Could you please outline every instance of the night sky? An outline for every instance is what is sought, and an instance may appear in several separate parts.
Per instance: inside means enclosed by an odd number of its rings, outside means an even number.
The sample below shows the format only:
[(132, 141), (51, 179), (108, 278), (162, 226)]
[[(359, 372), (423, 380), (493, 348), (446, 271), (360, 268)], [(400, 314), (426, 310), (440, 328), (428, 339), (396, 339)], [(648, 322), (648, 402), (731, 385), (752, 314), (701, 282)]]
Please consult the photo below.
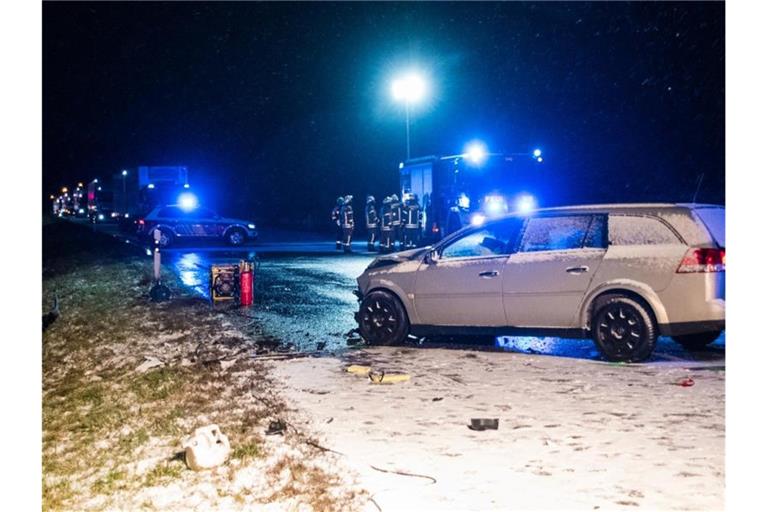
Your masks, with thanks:
[(293, 223), (314, 217), (326, 218), (336, 196), (352, 193), (360, 205), (367, 192), (380, 198), (397, 191), (397, 165), (405, 156), (404, 110), (389, 97), (390, 81), (399, 71), (413, 66), (425, 71), (433, 85), (429, 103), (413, 109), (412, 155), (460, 153), (467, 140), (482, 138), (493, 151), (526, 151), (539, 146), (547, 158), (540, 170), (552, 184), (543, 205), (630, 201), (690, 201), (699, 175), (704, 174), (698, 201), (724, 203), (725, 171), (725, 3), (472, 3), (409, 3), (45, 3), (43, 11), (43, 195), (62, 187), (138, 165), (188, 165), (193, 185), (205, 190), (205, 201), (226, 214), (249, 215), (263, 221)]

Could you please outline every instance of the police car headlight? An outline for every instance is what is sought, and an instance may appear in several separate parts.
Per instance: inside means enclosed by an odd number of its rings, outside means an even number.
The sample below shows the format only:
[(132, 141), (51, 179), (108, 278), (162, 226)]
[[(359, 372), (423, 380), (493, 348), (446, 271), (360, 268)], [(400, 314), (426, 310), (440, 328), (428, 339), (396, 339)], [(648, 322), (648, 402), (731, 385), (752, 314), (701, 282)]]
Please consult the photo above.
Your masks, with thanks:
[(247, 227), (252, 230), (256, 228), (255, 224), (248, 224)]

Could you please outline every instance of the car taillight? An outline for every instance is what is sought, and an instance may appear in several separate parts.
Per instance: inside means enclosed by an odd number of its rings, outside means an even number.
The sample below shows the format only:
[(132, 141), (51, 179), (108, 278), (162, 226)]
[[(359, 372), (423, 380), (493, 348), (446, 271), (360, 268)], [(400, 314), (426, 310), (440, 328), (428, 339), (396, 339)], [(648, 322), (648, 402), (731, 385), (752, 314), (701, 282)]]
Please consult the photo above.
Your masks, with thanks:
[(716, 272), (720, 272), (725, 271), (725, 249), (713, 248), (691, 248), (686, 253), (677, 271), (679, 273)]
[(144, 225), (145, 223), (144, 219), (139, 219), (138, 222), (139, 225)]

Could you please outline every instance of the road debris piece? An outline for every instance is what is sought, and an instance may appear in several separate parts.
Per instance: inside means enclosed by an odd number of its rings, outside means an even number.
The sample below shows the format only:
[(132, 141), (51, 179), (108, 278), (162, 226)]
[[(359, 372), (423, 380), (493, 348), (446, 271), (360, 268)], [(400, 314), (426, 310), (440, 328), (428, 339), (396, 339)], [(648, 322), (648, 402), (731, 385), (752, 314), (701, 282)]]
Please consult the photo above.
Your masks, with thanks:
[(185, 460), (189, 468), (196, 471), (215, 467), (221, 465), (228, 459), (230, 452), (230, 444), (227, 436), (222, 433), (217, 424), (212, 424), (207, 426), (196, 429), (193, 435), (188, 436), (183, 440), (182, 445), (185, 451)]
[(472, 430), (478, 431), (491, 430), (498, 430), (499, 420), (498, 418), (472, 418), (468, 427)]
[(281, 419), (276, 421), (271, 421), (268, 428), (265, 432), (265, 435), (283, 435), (286, 428), (286, 424)]
[(677, 382), (677, 385), (684, 387), (689, 387), (693, 386), (695, 382), (694, 381), (691, 377), (686, 377)]
[(372, 370), (370, 366), (352, 365), (347, 368), (347, 372), (357, 375), (366, 376), (370, 374)]
[(403, 382), (410, 380), (410, 375), (406, 374), (400, 374), (380, 372), (380, 373), (371, 371), (368, 375), (371, 382), (377, 384), (389, 384)]
[(153, 356), (145, 356), (145, 361), (134, 370), (139, 373), (144, 373), (150, 369), (157, 367), (165, 366), (165, 363), (157, 358)]

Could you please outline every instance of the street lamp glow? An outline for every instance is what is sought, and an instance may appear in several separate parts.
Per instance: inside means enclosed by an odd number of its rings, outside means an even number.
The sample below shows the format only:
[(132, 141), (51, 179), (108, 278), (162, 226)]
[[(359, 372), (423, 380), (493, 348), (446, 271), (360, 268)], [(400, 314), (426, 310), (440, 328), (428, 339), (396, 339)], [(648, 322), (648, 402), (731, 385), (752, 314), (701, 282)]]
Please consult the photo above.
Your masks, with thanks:
[(473, 165), (479, 165), (483, 163), (488, 156), (488, 151), (485, 145), (481, 142), (472, 142), (465, 148), (464, 157), (470, 161)]
[(391, 92), (394, 99), (398, 101), (404, 101), (409, 104), (417, 103), (425, 97), (427, 88), (426, 81), (419, 74), (413, 73), (397, 79), (392, 82)]
[(68, 192), (68, 188), (66, 187), (62, 187), (61, 192), (62, 190), (62, 193), (66, 194)]
[(127, 176), (128, 172), (127, 170), (122, 170), (122, 176)]

